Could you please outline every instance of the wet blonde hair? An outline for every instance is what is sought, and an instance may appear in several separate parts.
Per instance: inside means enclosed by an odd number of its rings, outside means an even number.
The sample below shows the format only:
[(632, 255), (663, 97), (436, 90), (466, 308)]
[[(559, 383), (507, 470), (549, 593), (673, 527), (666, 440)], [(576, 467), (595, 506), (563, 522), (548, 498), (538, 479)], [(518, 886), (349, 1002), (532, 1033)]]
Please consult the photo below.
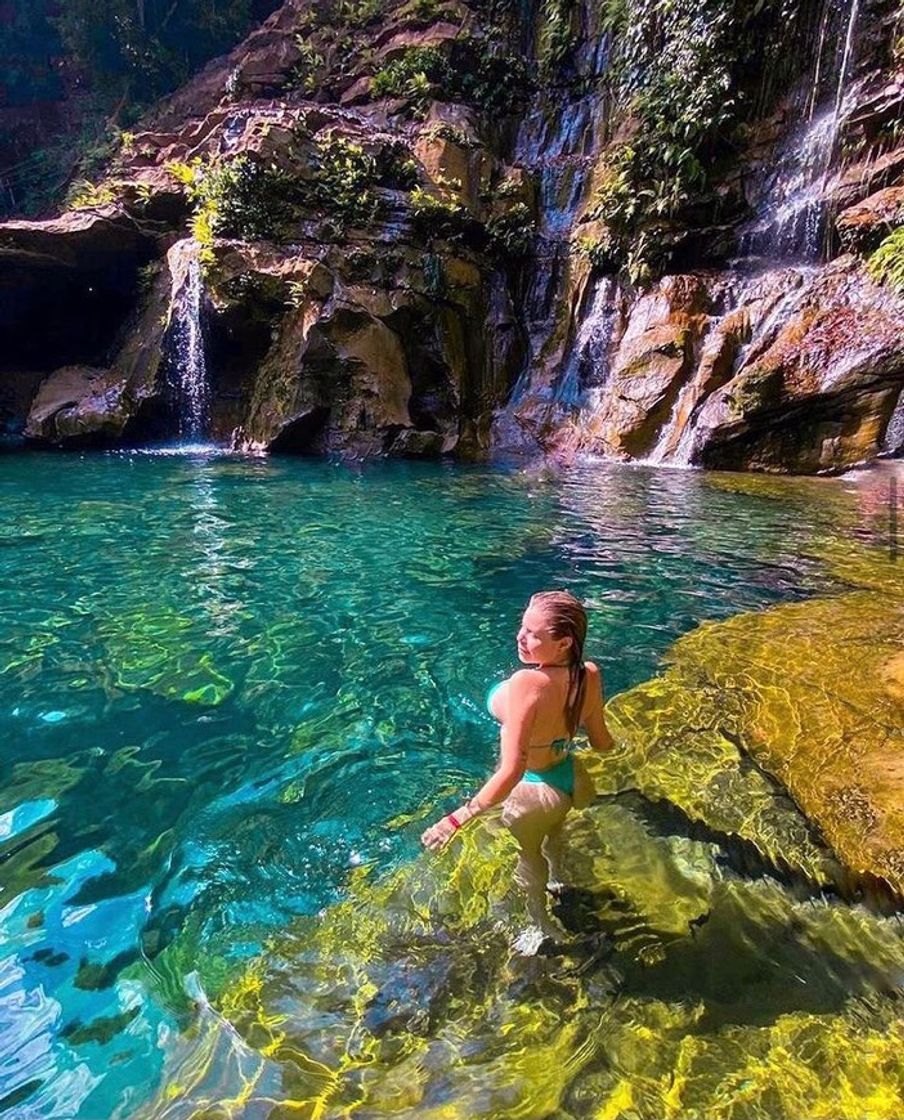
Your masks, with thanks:
[(566, 695), (565, 716), (570, 735), (574, 735), (579, 725), (586, 687), (586, 673), (583, 650), (587, 632), (587, 616), (582, 604), (573, 594), (564, 590), (552, 590), (535, 593), (531, 598), (529, 605), (541, 610), (551, 635), (554, 639), (571, 638), (568, 654), (569, 683)]

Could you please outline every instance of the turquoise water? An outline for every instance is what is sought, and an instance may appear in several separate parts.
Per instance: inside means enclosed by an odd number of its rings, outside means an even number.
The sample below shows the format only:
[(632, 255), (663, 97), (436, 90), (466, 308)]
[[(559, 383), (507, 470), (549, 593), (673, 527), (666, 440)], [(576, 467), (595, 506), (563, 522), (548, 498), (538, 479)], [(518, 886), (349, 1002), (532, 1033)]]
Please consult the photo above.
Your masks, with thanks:
[[(592, 619), (588, 652), (603, 665), (610, 694), (648, 678), (668, 644), (699, 622), (811, 594), (828, 586), (819, 564), (806, 556), (813, 536), (833, 531), (832, 504), (778, 502), (725, 489), (702, 474), (585, 465), (563, 473), (388, 462), (357, 467), (314, 461), (120, 455), (11, 455), (0, 456), (0, 965), (0, 1110), (19, 1117), (129, 1117), (158, 1089), (166, 1054), (191, 1020), (191, 974), (204, 960), (225, 971), (266, 950), (266, 939), (298, 915), (314, 913), (341, 897), (351, 868), (387, 868), (413, 854), (429, 805), (447, 805), (479, 783), (494, 763), (494, 726), (481, 705), (488, 684), (515, 665), (513, 638), (526, 598), (542, 587), (566, 586), (585, 599)], [(163, 951), (178, 937), (193, 949), (176, 971)]]

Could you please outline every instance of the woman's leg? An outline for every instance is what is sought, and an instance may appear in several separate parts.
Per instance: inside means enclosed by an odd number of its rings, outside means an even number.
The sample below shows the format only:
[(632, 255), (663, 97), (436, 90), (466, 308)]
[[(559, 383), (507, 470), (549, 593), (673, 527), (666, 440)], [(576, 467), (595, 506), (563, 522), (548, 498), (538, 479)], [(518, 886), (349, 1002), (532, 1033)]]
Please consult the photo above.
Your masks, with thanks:
[(502, 820), (518, 841), (520, 853), (514, 881), (526, 892), (528, 908), (531, 918), (544, 932), (554, 936), (562, 933), (561, 929), (551, 917), (547, 909), (546, 888), (551, 869), (543, 852), (545, 839), (552, 833), (558, 833), (571, 805), (571, 799), (560, 791), (544, 783), (519, 782), (503, 806)]
[(542, 844), (541, 849), (549, 868), (548, 887), (553, 890), (560, 888), (564, 883), (564, 875), (562, 867), (563, 849), (563, 825), (559, 824), (549, 831)]

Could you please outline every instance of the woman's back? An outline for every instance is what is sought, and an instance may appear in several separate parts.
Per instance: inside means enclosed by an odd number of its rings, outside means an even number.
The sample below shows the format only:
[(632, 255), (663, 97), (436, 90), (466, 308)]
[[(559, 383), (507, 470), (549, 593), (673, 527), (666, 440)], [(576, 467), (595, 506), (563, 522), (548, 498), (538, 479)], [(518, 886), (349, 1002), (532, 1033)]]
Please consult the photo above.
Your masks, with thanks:
[[(488, 707), (492, 715), (503, 723), (507, 719), (510, 688), (510, 682), (522, 674), (529, 674), (535, 697), (535, 707), (526, 764), (530, 769), (541, 770), (560, 762), (562, 752), (568, 748), (573, 734), (568, 725), (566, 710), (569, 700), (574, 698), (569, 694), (570, 674), (566, 666), (545, 666), (530, 670), (521, 670), (493, 689), (488, 697)], [(594, 686), (598, 670), (593, 662), (585, 662), (587, 684), (583, 691), (583, 701), (578, 726), (582, 726), (589, 717), (598, 691)]]

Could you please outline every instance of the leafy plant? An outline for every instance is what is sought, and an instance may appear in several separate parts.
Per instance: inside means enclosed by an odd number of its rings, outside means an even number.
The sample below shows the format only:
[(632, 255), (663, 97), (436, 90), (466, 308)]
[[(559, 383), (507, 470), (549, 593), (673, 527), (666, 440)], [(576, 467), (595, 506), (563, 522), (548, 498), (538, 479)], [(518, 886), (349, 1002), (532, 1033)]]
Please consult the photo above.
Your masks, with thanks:
[(457, 72), (458, 81), (453, 84), (452, 89), (459, 99), (472, 102), (486, 111), (506, 114), (513, 111), (524, 102), (530, 87), (527, 64), (523, 57), (498, 50), (492, 43), (484, 42), (479, 45), (475, 62), (468, 58), (469, 44), (465, 44), (461, 57), (461, 67)]
[(337, 7), (337, 17), (340, 24), (347, 27), (364, 27), (377, 18), (382, 12), (384, 8), (384, 0), (338, 0)]
[(544, 0), (539, 15), (540, 32), (538, 39), (538, 66), (541, 79), (549, 80), (559, 71), (573, 49), (575, 37), (573, 25), (573, 16), (574, 4), (573, 0)]
[(319, 163), (315, 184), (317, 198), (326, 209), (345, 223), (365, 224), (375, 218), (379, 209), (379, 199), (373, 190), (378, 177), (376, 160), (359, 144), (330, 130), (317, 135)]
[(301, 308), (305, 303), (310, 292), (310, 284), (308, 276), (301, 279), (290, 280), (288, 284), (288, 295), (287, 304), (295, 309)]
[(462, 128), (444, 121), (430, 123), (422, 132), (422, 136), (427, 139), (444, 139), (463, 148), (473, 148), (479, 146), (479, 142), (467, 134)]
[(617, 270), (624, 257), (624, 249), (613, 236), (610, 230), (604, 228), (601, 233), (594, 235), (584, 232), (577, 235), (573, 242), (575, 250), (590, 261), (593, 267), (602, 272), (612, 272)]
[(904, 226), (899, 226), (888, 235), (871, 255), (867, 263), (867, 270), (874, 280), (887, 286), (899, 294), (904, 294)]
[(641, 282), (662, 266), (659, 249), (667, 226), (679, 220), (691, 201), (706, 193), (710, 170), (739, 116), (738, 75), (752, 47), (756, 20), (779, 0), (757, 0), (751, 5), (738, 0), (700, 0), (692, 5), (673, 0), (604, 0), (599, 19), (611, 33), (615, 44), (609, 77), (615, 100), (625, 106), (625, 115), (632, 121), (631, 140), (610, 147), (588, 216), (607, 225), (605, 241), (592, 254), (609, 265), (614, 258)]
[(456, 239), (460, 237), (466, 228), (469, 216), (467, 209), (459, 200), (447, 194), (437, 194), (420, 187), (415, 187), (410, 196), (412, 214), (416, 228), (426, 237)]
[(375, 162), (375, 173), (377, 182), (382, 186), (394, 189), (410, 190), (417, 184), (420, 172), (420, 168), (407, 146), (402, 141), (393, 141), (382, 146), (377, 154)]
[(197, 158), (189, 164), (174, 162), (167, 165), (168, 172), (181, 183), (194, 207), (191, 223), (192, 234), (200, 246), (202, 263), (211, 263), (213, 238), (220, 236), (252, 240), (279, 239), (284, 233), (286, 224), (291, 219), (298, 197), (297, 187), (291, 177), (274, 165), (268, 165), (245, 153), (229, 161), (207, 163)]
[(297, 35), (295, 40), (300, 54), (299, 59), (290, 72), (287, 83), (289, 87), (300, 89), (307, 94), (316, 91), (325, 63), (325, 57), (310, 41), (301, 35)]
[(388, 63), (375, 74), (372, 83), (372, 92), (375, 97), (397, 97), (409, 99), (416, 111), (423, 112), (433, 95), (434, 87), (446, 85), (449, 79), (449, 66), (443, 54), (434, 47), (410, 47), (402, 54)]
[(435, 47), (411, 47), (376, 73), (373, 78), (372, 92), (375, 97), (390, 96), (409, 99), (416, 115), (423, 115), (431, 100), (460, 101), (469, 102), (489, 111), (510, 112), (525, 96), (528, 86), (527, 68), (523, 58), (501, 52), (489, 40), (463, 39), (456, 41), (449, 59)]
[(114, 185), (109, 181), (98, 184), (94, 184), (86, 180), (81, 180), (73, 184), (67, 197), (67, 206), (72, 209), (87, 209), (101, 207), (113, 203), (117, 197)]
[(505, 258), (518, 258), (527, 255), (533, 247), (534, 235), (534, 220), (530, 209), (524, 202), (517, 202), (504, 212), (491, 218), (487, 223), (487, 232), (491, 249), (496, 255)]
[(442, 0), (413, 0), (410, 9), (412, 15), (419, 19), (426, 20), (432, 20), (438, 13), (441, 6)]
[(170, 4), (137, 3), (133, 0), (107, 0), (102, 5), (93, 0), (69, 0), (59, 6), (55, 22), (64, 46), (95, 88), (117, 99), (125, 94), (133, 100), (147, 102), (174, 88), (208, 59), (224, 52), (243, 35), (251, 24), (252, 12), (249, 0), (171, 0)]

